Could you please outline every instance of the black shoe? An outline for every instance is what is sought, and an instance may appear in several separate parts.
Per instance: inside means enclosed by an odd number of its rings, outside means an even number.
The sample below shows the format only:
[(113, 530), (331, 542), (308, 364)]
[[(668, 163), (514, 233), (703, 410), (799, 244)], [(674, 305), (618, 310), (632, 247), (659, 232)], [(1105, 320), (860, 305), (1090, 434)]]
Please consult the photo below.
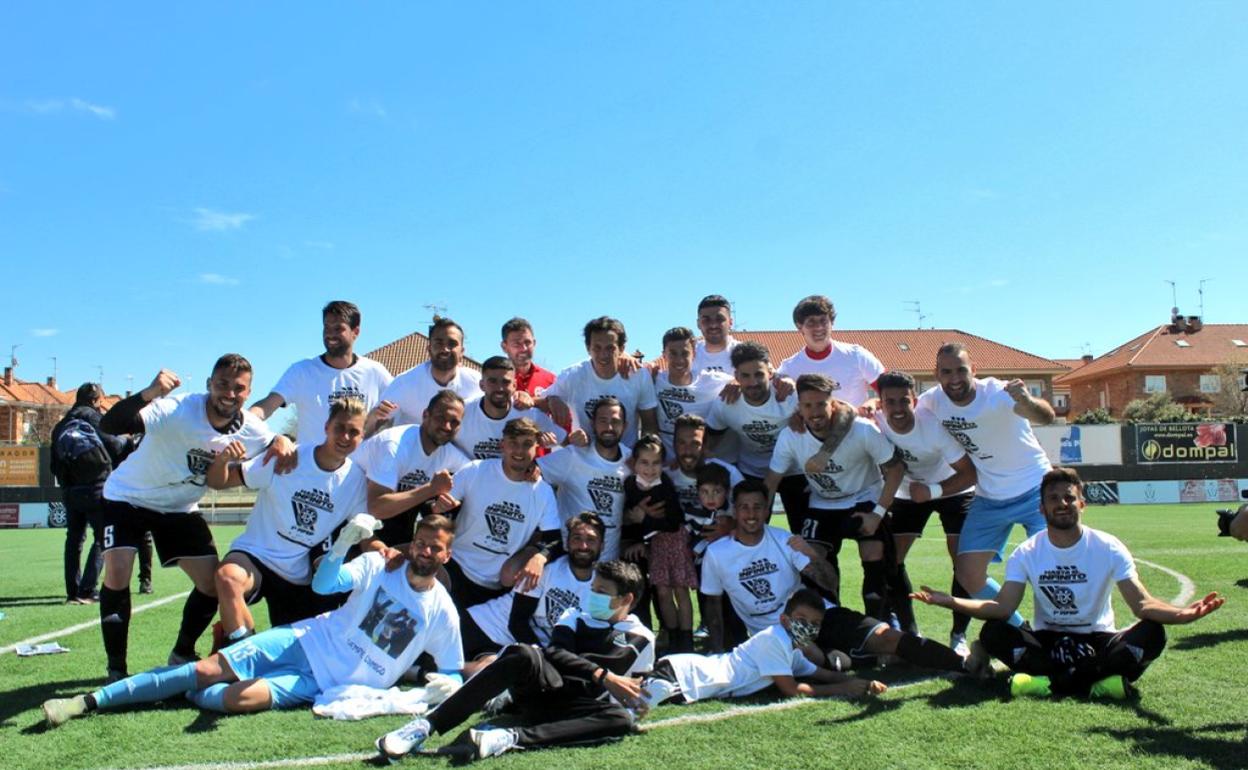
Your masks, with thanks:
[(140, 594), (152, 594), (154, 591), (151, 579), (141, 580), (139, 590)]
[(128, 674), (125, 669), (120, 669), (108, 668), (106, 676), (106, 685), (114, 683), (128, 677)]

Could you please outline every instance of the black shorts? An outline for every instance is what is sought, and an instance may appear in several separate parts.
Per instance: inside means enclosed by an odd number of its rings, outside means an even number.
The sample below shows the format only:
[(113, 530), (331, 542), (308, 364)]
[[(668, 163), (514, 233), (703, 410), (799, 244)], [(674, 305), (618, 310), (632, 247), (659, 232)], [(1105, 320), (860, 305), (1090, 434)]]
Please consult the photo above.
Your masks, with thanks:
[(942, 527), (947, 536), (960, 534), (973, 498), (974, 493), (964, 493), (919, 503), (909, 500), (895, 499), (891, 507), (894, 534), (901, 534), (921, 536), (933, 511), (939, 514)]
[(503, 645), (498, 644), (485, 633), (469, 613), (465, 612), (461, 614), (460, 629), (461, 640), (465, 661), (471, 661), (488, 654), (496, 654), (502, 649)]
[(446, 563), (445, 568), (450, 579), (449, 592), (453, 602), (459, 611), (461, 620), (467, 616), (466, 609), (505, 594), (512, 589), (506, 587), (494, 588), (479, 585), (474, 582), (465, 574), (460, 566), (452, 559)]
[[(833, 509), (807, 508), (796, 523), (798, 528), (791, 530), (810, 543), (828, 546), (838, 543), (846, 538), (842, 535), (847, 525), (845, 521), (854, 515), (863, 513), (870, 514), (874, 509), (875, 503), (866, 501), (847, 508)], [(879, 527), (872, 535), (852, 538), (856, 540), (867, 541), (882, 540), (887, 527)]]
[(309, 585), (294, 584), (275, 572), (258, 557), (248, 552), (239, 550), (231, 550), (225, 556), (236, 553), (247, 557), (255, 568), (259, 578), (258, 583), (244, 599), (249, 606), (263, 600), (267, 602), (271, 626), (285, 625), (320, 613), (321, 597), (316, 594)]
[(826, 610), (816, 642), (818, 648), (826, 653), (834, 649), (854, 657), (862, 657), (867, 655), (866, 644), (872, 634), (882, 625), (887, 625), (878, 619), (844, 607), (837, 606)]
[(217, 552), (211, 531), (200, 513), (164, 513), (105, 498), (103, 502), (103, 550), (122, 549), (136, 550), (142, 545), (146, 531), (151, 531), (156, 551), (162, 566), (168, 567), (185, 558), (217, 558)]

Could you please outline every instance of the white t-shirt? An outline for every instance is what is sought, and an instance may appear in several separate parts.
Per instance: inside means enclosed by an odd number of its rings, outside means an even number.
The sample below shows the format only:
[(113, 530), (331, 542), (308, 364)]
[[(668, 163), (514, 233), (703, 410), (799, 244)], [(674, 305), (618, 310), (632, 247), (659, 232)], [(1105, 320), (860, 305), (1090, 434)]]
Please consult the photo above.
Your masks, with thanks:
[(279, 575), (292, 583), (303, 585), (311, 583), (312, 575), (308, 552), (328, 539), (338, 525), (356, 513), (367, 512), (366, 482), (363, 471), (348, 460), (336, 471), (323, 471), (316, 465), (313, 446), (301, 446), (298, 450), (298, 465), (292, 472), (282, 475), (274, 473), (275, 463), (262, 464), (260, 456), (245, 462), (240, 469), (245, 486), (259, 492), (244, 532), (235, 539), (229, 549), (243, 551), (257, 558)]
[(641, 370), (633, 373), (626, 379), (617, 373), (609, 379), (601, 379), (594, 371), (592, 361), (586, 360), (561, 371), (555, 382), (544, 392), (547, 397), (556, 396), (567, 404), (572, 414), (574, 428), (580, 428), (593, 439), (593, 408), (603, 396), (616, 396), (626, 410), (626, 425), (620, 442), (631, 449), (637, 438), (639, 430), (638, 410), (656, 409), (658, 405), (652, 378), (647, 371)]
[(551, 631), (568, 609), (579, 609), (587, 606), (593, 575), (581, 581), (572, 571), (569, 557), (563, 556), (546, 566), (536, 586), (529, 591), (520, 591), (518, 587), (511, 592), (484, 603), (471, 606), (467, 611), (485, 634), (497, 644), (502, 645), (517, 643), (509, 628), (509, 620), (516, 595), (538, 598), (538, 605), (529, 623), (542, 646), (549, 645)]
[(504, 562), (528, 543), (535, 532), (560, 529), (561, 524), (553, 490), (545, 481), (512, 481), (504, 474), (501, 459), (471, 461), (455, 474), (451, 494), (463, 504), (455, 519), (456, 533), (452, 558), (472, 581), (481, 586), (496, 589), (500, 587), (499, 572)]
[(510, 420), (528, 417), (534, 421), (542, 432), (554, 433), (561, 443), (566, 437), (568, 433), (552, 421), (550, 417), (540, 410), (534, 408), (523, 410), (512, 408), (507, 415), (499, 419), (495, 419), (486, 414), (483, 408), (483, 396), (464, 404), (464, 418), (452, 442), (468, 457), (477, 460), (501, 457), (501, 443), (504, 427)]
[(559, 520), (564, 522), (584, 511), (592, 511), (602, 518), (606, 529), (600, 558), (605, 561), (619, 558), (621, 528), (623, 524), (624, 494), (623, 481), (632, 473), (626, 462), (631, 452), (621, 445), (621, 458), (615, 462), (604, 459), (592, 445), (584, 447), (566, 446), (537, 459), (544, 480), (555, 486)]
[(265, 423), (246, 409), (225, 433), (209, 424), (206, 411), (207, 393), (173, 395), (155, 399), (139, 412), (144, 425), (145, 435), (138, 448), (108, 476), (103, 489), (104, 498), (159, 512), (194, 512), (205, 491), (205, 473), (217, 454), (235, 441), (243, 442), (246, 457), (251, 458), (264, 451), (276, 436)]
[(1070, 548), (1058, 548), (1051, 544), (1047, 529), (1030, 537), (1014, 550), (1006, 564), (1005, 581), (1031, 585), (1034, 593), (1034, 628), (1076, 633), (1111, 632), (1116, 631), (1111, 599), (1112, 590), (1118, 582), (1135, 577), (1137, 573), (1132, 556), (1124, 544), (1110, 534), (1084, 526), (1080, 540)]
[(666, 450), (668, 461), (674, 459), (674, 433), (676, 419), (685, 414), (694, 414), (705, 418), (712, 405), (725, 385), (734, 380), (731, 376), (718, 372), (705, 372), (696, 376), (689, 385), (672, 385), (668, 372), (662, 371), (657, 376), (655, 383), (655, 391), (659, 406), (657, 413), (660, 435)]
[[(675, 486), (683, 510), (687, 516), (701, 514), (702, 508), (697, 489), (697, 482), (696, 475), (692, 476), (686, 475), (679, 467), (666, 471)], [(728, 501), (731, 501), (731, 492), (744, 478), (736, 468), (727, 462), (712, 458), (705, 461), (709, 463), (714, 463), (724, 467), (728, 470), (729, 478)]]
[(430, 362), (425, 362), (397, 376), (383, 392), (381, 398), (395, 403), (398, 407), (393, 419), (394, 425), (420, 424), (431, 399), (441, 390), (450, 389), (466, 401), (481, 396), (480, 373), (462, 365), (458, 366), (452, 379), (444, 386), (434, 380)]
[[(874, 417), (877, 426), (887, 439), (899, 449), (906, 466), (906, 473), (896, 495), (897, 499), (910, 500), (909, 485), (913, 482), (924, 484), (938, 483), (953, 476), (955, 472), (951, 465), (959, 461), (966, 453), (929, 411), (923, 410), (915, 413), (915, 423), (909, 432), (901, 434), (891, 428), (883, 411), (876, 411)], [(974, 486), (956, 493), (960, 495), (974, 491)]]
[(761, 478), (766, 474), (778, 436), (796, 409), (797, 398), (791, 396), (783, 401), (777, 401), (774, 392), (769, 389), (767, 401), (759, 406), (750, 405), (742, 395), (731, 405), (717, 398), (709, 409), (706, 419), (709, 428), (716, 431), (729, 430), (738, 438), (737, 466), (743, 474)]
[(384, 430), (364, 442), (354, 453), (353, 458), (365, 471), (369, 480), (394, 491), (403, 491), (426, 485), (437, 471), (446, 470), (453, 474), (469, 463), (469, 459), (456, 447), (450, 443), (440, 446), (431, 454), (425, 453), (421, 439), (419, 426), (405, 425)]
[(817, 360), (809, 357), (804, 347), (781, 363), (776, 373), (795, 379), (804, 374), (822, 374), (832, 379), (836, 386), (832, 396), (856, 407), (875, 397), (872, 385), (885, 370), (882, 364), (872, 353), (862, 346), (832, 340), (830, 350), (825, 358)]
[(293, 623), (291, 629), (299, 640), (322, 692), (338, 685), (354, 684), (383, 689), (393, 686), (424, 651), (434, 656), (438, 671), (458, 671), (464, 667), (458, 614), (445, 588), (437, 580), (429, 590), (415, 592), (408, 582), (406, 569), (386, 572), (384, 557), (371, 551), (351, 561), (343, 568), (352, 574), (354, 587), (345, 604), (336, 610)]
[(784, 676), (801, 677), (813, 675), (818, 668), (793, 646), (792, 638), (782, 625), (776, 624), (763, 629), (727, 653), (711, 655), (683, 654), (666, 655), (663, 659), (669, 663), (681, 688), (681, 694), (690, 702), (716, 698), (744, 697), (766, 688), (772, 683), (772, 677)]
[(705, 340), (700, 340), (696, 343), (694, 356), (691, 369), (695, 374), (709, 371), (725, 373), (731, 377), (734, 371), (731, 361), (731, 351), (740, 343), (729, 335), (726, 337), (724, 350), (714, 353), (707, 351)]
[(1038, 487), (1043, 476), (1051, 467), (1046, 454), (1035, 436), (1029, 421), (1013, 412), (1015, 402), (1004, 388), (1005, 383), (995, 378), (975, 379), (975, 398), (965, 407), (954, 404), (938, 385), (926, 391), (919, 397), (919, 408), (931, 412), (971, 458), (978, 475), (977, 494), (996, 500), (1012, 499)]
[(786, 544), (791, 533), (765, 525), (763, 539), (755, 546), (746, 546), (733, 536), (721, 538), (707, 547), (701, 571), (701, 591), (708, 595), (727, 595), (733, 607), (752, 635), (770, 626), (778, 624), (784, 605), (790, 596), (800, 585), (800, 573), (811, 560)]
[(820, 450), (822, 441), (814, 437), (809, 431), (798, 433), (787, 427), (781, 431), (770, 464), (770, 470), (783, 475), (804, 474), (809, 483), (811, 507), (823, 510), (848, 508), (858, 503), (878, 500), (883, 484), (879, 465), (893, 458), (894, 448), (871, 421), (856, 417), (850, 430), (829, 459), (824, 472), (813, 474), (804, 471), (805, 462)]
[(321, 356), (298, 361), (289, 367), (272, 390), (283, 398), (286, 405), (295, 405), (298, 416), (298, 429), (297, 442), (301, 445), (319, 445), (325, 442), (325, 424), (328, 419), (331, 401), (336, 398), (354, 396), (362, 399), (370, 412), (380, 401), (382, 393), (394, 378), (383, 365), (371, 359), (357, 356), (355, 363), (345, 369), (337, 369), (326, 364)]

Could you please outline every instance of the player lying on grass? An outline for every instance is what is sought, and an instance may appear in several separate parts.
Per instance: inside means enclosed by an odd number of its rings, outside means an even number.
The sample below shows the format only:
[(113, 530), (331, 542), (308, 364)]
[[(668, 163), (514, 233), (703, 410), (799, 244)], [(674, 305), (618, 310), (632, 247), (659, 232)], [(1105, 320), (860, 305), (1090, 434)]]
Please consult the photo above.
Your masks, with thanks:
[(346, 550), (374, 531), (375, 519), (360, 514), (344, 527), (330, 553), (320, 562), (312, 588), (322, 594), (352, 591), (342, 608), (287, 626), (277, 627), (242, 640), (199, 662), (154, 669), (73, 698), (48, 700), (42, 705), (48, 724), (54, 727), (88, 712), (163, 700), (181, 694), (203, 709), (232, 713), (246, 713), (311, 704), (318, 694), (338, 685), (355, 684), (379, 688), (390, 688), (424, 651), (434, 657), (441, 677), (431, 676), (430, 687), (445, 694), (457, 687), (463, 663), (457, 613), (435, 573), (448, 560), (455, 529), (450, 519), (432, 514), (418, 524), (408, 551), (407, 569), (386, 571), (383, 555), (370, 551), (343, 566)]
[[(824, 614), (824, 601), (817, 591), (801, 587), (789, 598), (777, 624), (769, 626), (729, 652), (717, 655), (677, 654), (665, 656), (658, 661), (652, 675), (643, 681), (646, 704), (653, 706), (672, 699), (683, 702), (720, 698), (744, 697), (774, 685), (784, 697), (857, 697), (882, 693), (888, 688), (882, 682), (855, 678), (843, 673), (819, 667), (805, 656), (803, 649), (814, 643), (819, 634)], [(798, 682), (799, 677), (810, 682)]]
[[(1072, 468), (1055, 468), (1044, 475), (1040, 487), (1040, 508), (1048, 527), (1022, 543), (1011, 555), (1006, 567), (1004, 586), (994, 600), (959, 599), (926, 587), (912, 596), (924, 602), (960, 611), (985, 620), (980, 639), (989, 652), (1017, 673), (1011, 679), (1011, 693), (1017, 695), (1070, 695), (1124, 698), (1134, 693), (1133, 683), (1161, 653), (1167, 641), (1163, 625), (1191, 623), (1218, 609), (1225, 601), (1215, 592), (1182, 609), (1151, 596), (1139, 580), (1131, 554), (1115, 536), (1081, 525), (1083, 506), (1082, 481)], [(1029, 583), (1034, 593), (1033, 631), (1005, 622), (1018, 607)], [(1138, 621), (1123, 631), (1116, 631), (1110, 593), (1115, 585)]]

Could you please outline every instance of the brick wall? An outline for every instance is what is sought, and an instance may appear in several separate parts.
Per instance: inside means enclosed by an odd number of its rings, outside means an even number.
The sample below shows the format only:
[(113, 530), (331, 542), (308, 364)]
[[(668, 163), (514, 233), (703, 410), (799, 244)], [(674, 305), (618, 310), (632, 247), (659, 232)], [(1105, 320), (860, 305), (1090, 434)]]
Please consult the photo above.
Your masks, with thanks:
[(1108, 407), (1114, 417), (1120, 417), (1124, 408), (1130, 401), (1147, 397), (1144, 388), (1146, 375), (1164, 375), (1166, 379), (1166, 392), (1176, 400), (1185, 396), (1200, 396), (1200, 377), (1203, 372), (1195, 371), (1133, 371), (1113, 373), (1095, 379), (1071, 384), (1071, 418), (1101, 406), (1101, 392), (1107, 393)]

